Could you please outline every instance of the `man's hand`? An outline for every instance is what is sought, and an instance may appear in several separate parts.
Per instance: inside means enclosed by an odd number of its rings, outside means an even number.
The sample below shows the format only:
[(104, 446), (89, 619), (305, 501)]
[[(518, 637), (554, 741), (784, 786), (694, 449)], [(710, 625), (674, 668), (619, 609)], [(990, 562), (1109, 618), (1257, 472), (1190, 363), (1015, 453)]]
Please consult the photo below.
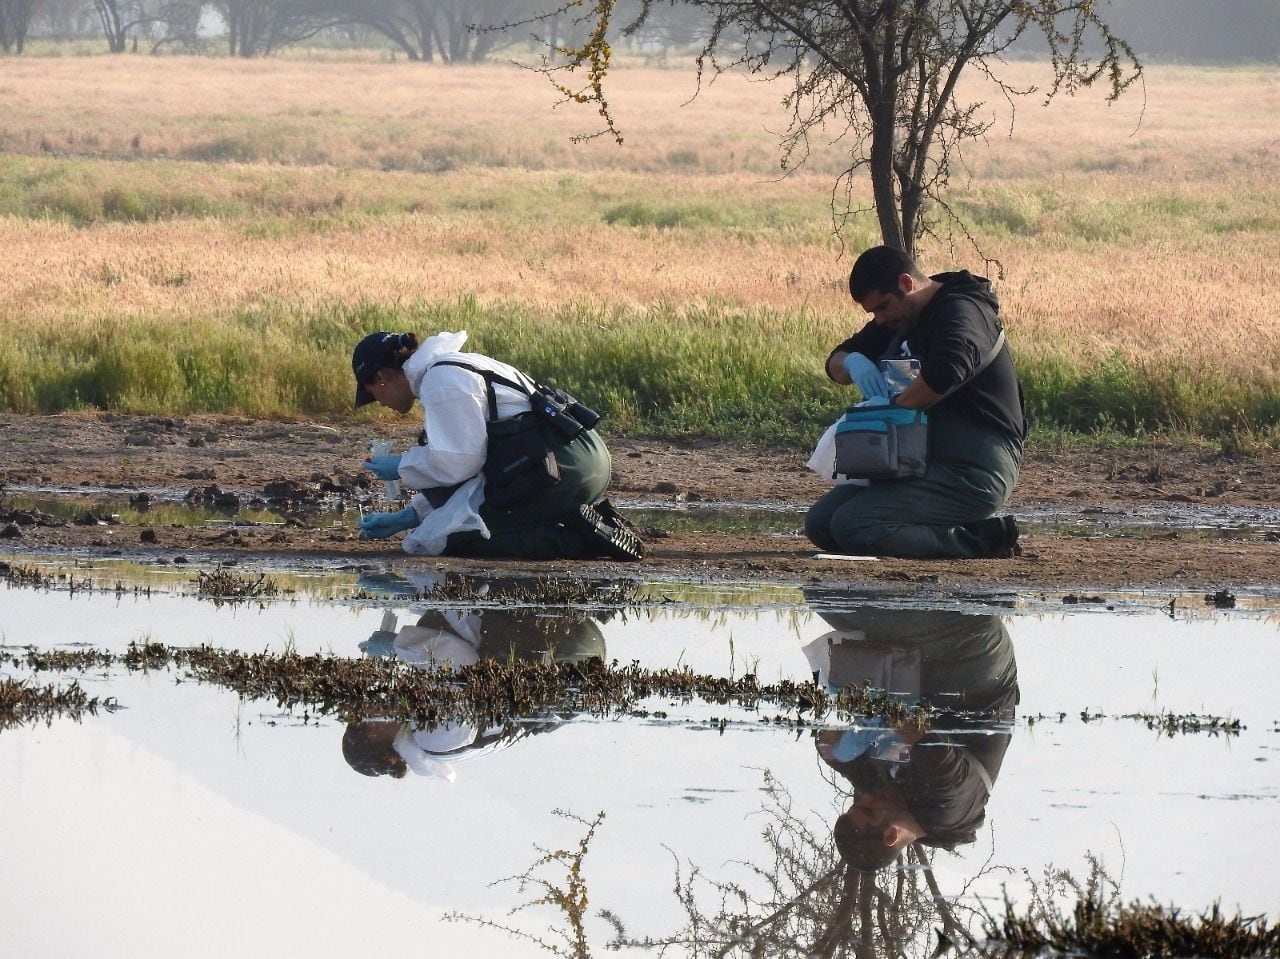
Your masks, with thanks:
[(410, 506), (401, 510), (393, 512), (367, 514), (359, 519), (359, 527), (362, 537), (370, 539), (381, 539), (415, 527), (420, 523), (414, 507)]
[(888, 397), (888, 387), (876, 363), (859, 352), (851, 352), (844, 357), (843, 366), (852, 383), (858, 387), (864, 399), (875, 397)]
[(379, 478), (385, 481), (395, 480), (399, 479), (399, 466), (401, 457), (398, 453), (384, 456), (369, 457), (362, 463), (363, 468), (373, 473)]

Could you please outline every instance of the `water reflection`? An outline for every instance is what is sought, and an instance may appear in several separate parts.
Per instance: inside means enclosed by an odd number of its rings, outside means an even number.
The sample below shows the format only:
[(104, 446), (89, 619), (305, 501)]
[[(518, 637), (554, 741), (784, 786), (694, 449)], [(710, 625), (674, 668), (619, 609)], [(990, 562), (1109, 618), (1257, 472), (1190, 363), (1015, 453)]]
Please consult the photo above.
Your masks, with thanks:
[[(485, 659), (507, 662), (522, 660), (545, 663), (605, 659), (605, 642), (599, 623), (613, 616), (611, 610), (593, 614), (575, 610), (560, 610), (553, 614), (536, 607), (506, 608), (487, 606), (461, 609), (427, 609), (416, 622), (397, 629), (396, 616), (388, 610), (380, 627), (358, 646), (366, 656), (392, 658), (431, 669), (456, 671)], [(456, 763), (491, 754), (527, 737), (553, 731), (574, 717), (572, 711), (557, 708), (517, 722), (509, 721), (484, 727), (455, 717), (438, 724), (405, 723), (372, 715), (348, 724), (342, 740), (342, 755), (352, 769), (364, 775), (403, 778), (408, 772), (453, 782), (457, 777)], [(443, 574), (419, 572), (403, 576), (396, 574), (372, 574), (361, 577), (360, 586), (367, 592), (398, 596), (427, 594), (447, 581)], [(496, 604), (504, 595), (526, 589), (519, 580), (467, 578), (467, 593)]]
[(819, 731), (816, 740), (819, 756), (854, 788), (854, 802), (837, 821), (834, 834), (843, 859), (858, 869), (873, 870), (889, 865), (913, 842), (948, 849), (974, 841), (1011, 738), (1018, 692), (1015, 656), (1007, 631), (998, 617), (937, 611), (866, 609), (818, 613), (833, 628), (804, 647), (816, 679), (832, 688), (866, 685), (911, 705), (925, 705), (937, 712), (926, 724), (873, 718), (851, 729)]
[[(709, 881), (716, 899), (700, 896), (696, 877), (682, 887), (689, 926), (662, 940), (669, 945), (689, 941), (717, 943), (711, 954), (834, 956), (851, 954), (861, 957), (928, 954), (936, 928), (939, 942), (973, 942), (974, 910), (961, 904), (962, 887), (945, 893), (932, 869), (930, 848), (952, 851), (975, 841), (1010, 742), (1019, 694), (1013, 645), (1000, 617), (940, 611), (896, 610), (865, 606), (818, 614), (830, 628), (803, 647), (816, 681), (834, 692), (845, 686), (869, 687), (904, 705), (927, 707), (907, 720), (871, 717), (848, 727), (819, 729), (811, 739), (836, 791), (834, 825), (826, 835), (797, 813), (792, 797), (810, 788), (766, 777), (765, 835), (773, 863), (752, 863), (752, 870), (767, 881), (768, 894), (754, 897), (734, 882)], [(719, 902), (715, 911), (702, 911), (699, 901)]]
[[(544, 850), (569, 850), (598, 810), (606, 814), (582, 862), (545, 862), (532, 875), (572, 894), (565, 872), (576, 866), (592, 905), (582, 927), (600, 956), (617, 933), (598, 907), (625, 922), (631, 954), (666, 954), (930, 956), (938, 928), (957, 945), (980, 933), (983, 901), (998, 911), (1004, 883), (1019, 902), (1034, 900), (1018, 877), (1076, 871), (1095, 856), (1136, 895), (1198, 911), (1219, 898), (1257, 914), (1274, 906), (1274, 849), (1234, 839), (1273, 833), (1279, 774), (1265, 676), (1275, 665), (1275, 619), (1234, 614), (1117, 616), (1074, 609), (1033, 617), (1022, 602), (1006, 619), (903, 608), (901, 597), (824, 593), (797, 610), (798, 587), (766, 597), (667, 583), (652, 588), (682, 601), (629, 605), (584, 589), (477, 578), (453, 591), (401, 575), (361, 577), (353, 570), (327, 592), (338, 599), (219, 609), (176, 588), (125, 601), (106, 593), (6, 588), (0, 603), (1, 672), (46, 683), (55, 672), (33, 673), (20, 644), (79, 651), (90, 622), (93, 644), (120, 655), (136, 639), (250, 651), (269, 643), (289, 684), (258, 692), (189, 671), (66, 670), (92, 694), (115, 697), (127, 708), (83, 722), (32, 723), (0, 734), (0, 801), (11, 823), (0, 891), (25, 906), (5, 937), (28, 955), (81, 955), (110, 935), (129, 956), (160, 955), (206, 919), (218, 953), (295, 955), (431, 947), (448, 955), (542, 955), (531, 939), (506, 940), (498, 921), (549, 942), (546, 905), (513, 913), (549, 887), (493, 882), (525, 873)], [(494, 724), (487, 700), (447, 742), (416, 738), (426, 728), (389, 721), (393, 701), (373, 656), (423, 665), (394, 671), (416, 681), (429, 665), (573, 659), (599, 656), (647, 670), (697, 674), (705, 698), (691, 702), (665, 687), (606, 719), (572, 688), (564, 698), (527, 696), (510, 729)], [(812, 674), (826, 687), (867, 681), (910, 709), (927, 705), (924, 725), (816, 709)], [(900, 801), (924, 833), (890, 850), (881, 828), (865, 843), (890, 864), (859, 858), (843, 835), (859, 807), (873, 809), (885, 794)], [(1132, 715), (1202, 706), (1250, 721), (1233, 737), (1159, 736)], [(339, 746), (353, 715), (383, 733), (369, 766), (381, 776), (354, 775)], [(739, 704), (714, 695), (745, 672), (758, 684), (789, 683), (810, 698)], [(337, 700), (325, 672), (307, 673), (308, 699), (292, 699), (298, 658), (316, 658), (370, 696)], [(143, 926), (130, 921), (140, 901), (163, 896)], [(488, 923), (464, 926), (441, 919), (463, 913)], [(445, 674), (443, 703), (464, 685)], [(388, 608), (399, 618), (375, 630)], [(1022, 725), (1011, 740), (1015, 703)]]

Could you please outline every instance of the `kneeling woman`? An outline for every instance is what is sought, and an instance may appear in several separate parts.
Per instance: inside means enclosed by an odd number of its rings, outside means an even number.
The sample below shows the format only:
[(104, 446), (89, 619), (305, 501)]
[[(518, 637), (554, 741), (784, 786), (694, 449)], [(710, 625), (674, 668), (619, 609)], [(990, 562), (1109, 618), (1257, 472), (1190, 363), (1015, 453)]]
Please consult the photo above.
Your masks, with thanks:
[(399, 413), (408, 413), (417, 399), (424, 412), (424, 428), (418, 442), (400, 454), (371, 458), (364, 466), (384, 480), (398, 479), (417, 494), (403, 511), (364, 515), (359, 528), (367, 538), (382, 538), (410, 530), (404, 545), (406, 552), (492, 558), (573, 559), (605, 556), (621, 560), (639, 560), (644, 546), (607, 501), (598, 501), (607, 488), (611, 472), (611, 455), (596, 432), (569, 419), (569, 428), (533, 410), (531, 399), (539, 385), (513, 367), (483, 355), (460, 352), (468, 334), (442, 332), (420, 343), (415, 334), (378, 332), (363, 338), (353, 352), (357, 407), (376, 402)]

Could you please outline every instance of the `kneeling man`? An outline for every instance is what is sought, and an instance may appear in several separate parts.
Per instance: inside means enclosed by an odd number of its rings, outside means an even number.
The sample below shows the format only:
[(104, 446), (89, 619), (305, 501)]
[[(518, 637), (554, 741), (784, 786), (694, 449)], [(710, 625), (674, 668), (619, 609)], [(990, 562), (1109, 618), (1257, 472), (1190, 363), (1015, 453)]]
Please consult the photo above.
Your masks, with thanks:
[[(835, 487), (810, 508), (806, 518), (806, 534), (821, 549), (831, 552), (917, 558), (1007, 557), (1018, 553), (1018, 527), (1011, 516), (995, 516), (1015, 487), (1027, 428), (1020, 387), (1009, 348), (1003, 339), (997, 299), (988, 280), (963, 271), (926, 276), (907, 254), (883, 245), (865, 251), (854, 264), (849, 281), (851, 297), (872, 318), (862, 329), (833, 350), (825, 367), (834, 382), (856, 385), (865, 399), (880, 397), (904, 408), (928, 410), (928, 467), (922, 476)], [(919, 375), (897, 395), (890, 397), (880, 359), (918, 359)]]

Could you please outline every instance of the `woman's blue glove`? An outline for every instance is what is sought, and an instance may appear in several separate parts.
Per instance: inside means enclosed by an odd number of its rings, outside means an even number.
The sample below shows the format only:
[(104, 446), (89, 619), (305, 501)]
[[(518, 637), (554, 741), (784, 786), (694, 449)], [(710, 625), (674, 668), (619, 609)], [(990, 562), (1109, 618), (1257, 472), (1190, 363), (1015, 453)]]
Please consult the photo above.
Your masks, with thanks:
[(379, 539), (388, 537), (398, 532), (414, 528), (420, 523), (414, 507), (410, 506), (394, 512), (368, 514), (361, 517), (358, 524), (362, 537), (370, 539)]
[(857, 351), (848, 353), (843, 362), (844, 369), (865, 399), (873, 397), (888, 397), (889, 390), (877, 364)]
[(396, 454), (383, 456), (369, 457), (363, 462), (363, 468), (373, 473), (379, 478), (386, 481), (399, 479), (399, 466), (402, 455)]

